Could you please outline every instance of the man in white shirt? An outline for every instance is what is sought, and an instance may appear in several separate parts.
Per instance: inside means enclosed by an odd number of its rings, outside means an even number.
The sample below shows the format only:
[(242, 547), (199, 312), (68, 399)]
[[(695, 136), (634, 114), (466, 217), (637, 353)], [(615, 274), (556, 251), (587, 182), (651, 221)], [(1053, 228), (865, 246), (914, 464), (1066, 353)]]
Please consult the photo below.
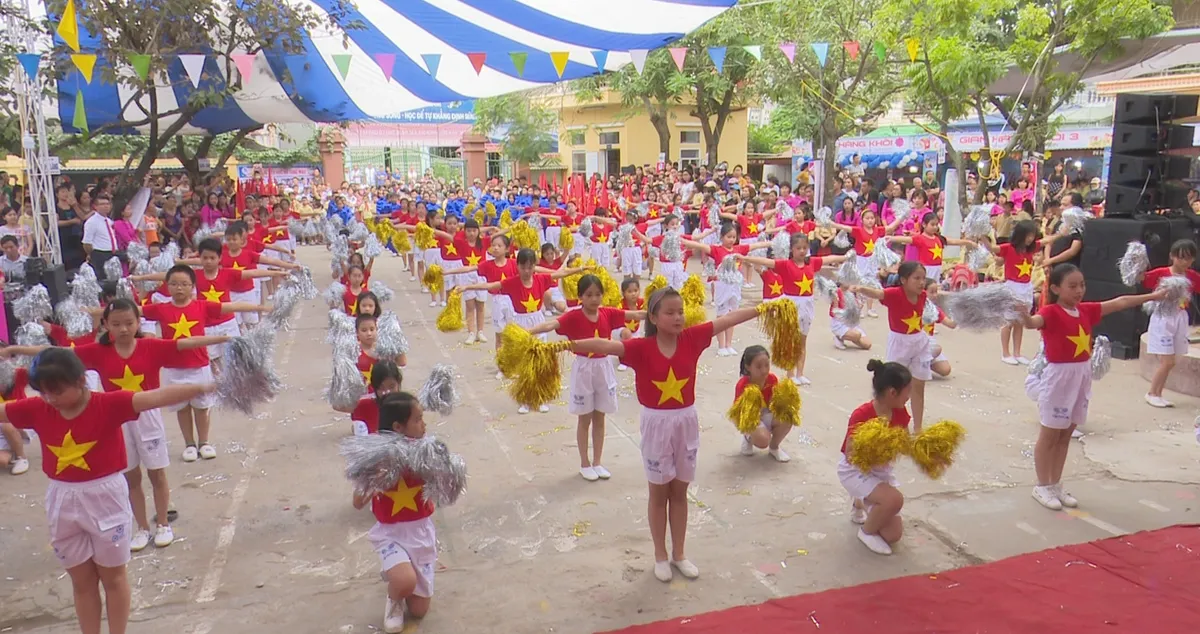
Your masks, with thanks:
[(84, 224), (84, 230), (82, 242), (89, 262), (96, 273), (98, 279), (105, 280), (104, 266), (107, 261), (115, 257), (116, 245), (115, 235), (110, 215), (112, 206), (110, 197), (106, 194), (99, 194), (94, 201), (95, 212)]
[(28, 257), (20, 254), (19, 249), (19, 242), (16, 236), (6, 235), (0, 238), (0, 247), (4, 251), (0, 259), (0, 271), (3, 275), (6, 282), (22, 282), (25, 278), (25, 263)]
[(865, 167), (861, 162), (861, 157), (859, 153), (854, 153), (851, 158), (851, 163), (845, 167), (845, 171), (848, 175), (861, 178), (865, 175)]

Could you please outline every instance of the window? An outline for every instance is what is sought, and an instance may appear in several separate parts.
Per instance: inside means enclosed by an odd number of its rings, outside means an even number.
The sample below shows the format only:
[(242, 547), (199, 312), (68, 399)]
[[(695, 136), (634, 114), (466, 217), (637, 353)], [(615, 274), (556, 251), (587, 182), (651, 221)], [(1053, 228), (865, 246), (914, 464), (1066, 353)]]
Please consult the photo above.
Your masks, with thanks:
[(585, 135), (584, 131), (569, 131), (569, 145), (576, 146), (580, 146), (585, 144)]
[(610, 145), (617, 145), (620, 143), (619, 132), (613, 131), (615, 132), (601, 132), (599, 135), (599, 142), (601, 146)]
[(701, 144), (701, 132), (697, 130), (680, 130), (680, 144)]
[(587, 173), (586, 151), (574, 151), (571, 156), (571, 169), (572, 173)]
[(680, 149), (680, 167), (690, 166), (694, 167), (699, 165), (700, 159), (700, 149)]

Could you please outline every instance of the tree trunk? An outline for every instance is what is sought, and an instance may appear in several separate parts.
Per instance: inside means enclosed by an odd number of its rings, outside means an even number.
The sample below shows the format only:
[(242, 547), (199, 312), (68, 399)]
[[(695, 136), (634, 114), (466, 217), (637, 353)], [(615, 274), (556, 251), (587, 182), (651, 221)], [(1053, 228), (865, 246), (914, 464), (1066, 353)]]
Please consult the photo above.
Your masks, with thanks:
[(831, 206), (834, 198), (840, 190), (840, 184), (837, 180), (837, 142), (841, 135), (836, 125), (836, 112), (826, 111), (819, 130), (820, 142), (822, 148), (821, 155), (824, 166), (824, 182), (819, 185), (823, 188), (823, 206)]
[(670, 163), (671, 159), (670, 150), (671, 134), (666, 114), (666, 110), (665, 106), (658, 106), (650, 105), (647, 99), (647, 110), (649, 114), (651, 122), (657, 133), (659, 138), (659, 145), (660, 153), (666, 157), (665, 161)]

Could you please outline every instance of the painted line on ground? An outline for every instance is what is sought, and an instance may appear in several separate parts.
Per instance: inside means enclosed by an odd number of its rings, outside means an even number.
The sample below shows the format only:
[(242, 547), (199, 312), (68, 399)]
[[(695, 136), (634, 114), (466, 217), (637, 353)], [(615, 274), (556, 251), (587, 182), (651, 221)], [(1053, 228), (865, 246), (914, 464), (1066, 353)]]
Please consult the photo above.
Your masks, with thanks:
[(1114, 536), (1129, 534), (1131, 532), (1099, 519), (1085, 512), (1072, 509), (1067, 511), (1068, 515), (1091, 525)]
[(1032, 535), (1037, 536), (1041, 535), (1040, 531), (1031, 525), (1025, 522), (1019, 522), (1015, 524), (1017, 528), (1026, 533)]
[(1164, 513), (1168, 512), (1171, 510), (1167, 507), (1150, 500), (1144, 499), (1139, 500), (1139, 504), (1156, 511)]

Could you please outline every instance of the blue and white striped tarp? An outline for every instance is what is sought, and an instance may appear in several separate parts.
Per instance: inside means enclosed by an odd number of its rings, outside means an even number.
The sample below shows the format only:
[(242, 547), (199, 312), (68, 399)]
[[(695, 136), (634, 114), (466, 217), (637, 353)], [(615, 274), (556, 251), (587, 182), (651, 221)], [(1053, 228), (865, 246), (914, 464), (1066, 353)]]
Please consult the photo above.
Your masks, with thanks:
[[(549, 53), (562, 51), (570, 53), (561, 79), (572, 79), (622, 67), (632, 61), (628, 51), (660, 48), (685, 35), (735, 4), (737, 0), (354, 0), (348, 20), (358, 20), (365, 28), (307, 35), (303, 55), (257, 54), (248, 82), (221, 106), (202, 110), (182, 133), (219, 133), (271, 122), (399, 121), (401, 113), (435, 104), (503, 94), (560, 81)], [(93, 132), (108, 124), (105, 133), (136, 133), (144, 115), (133, 100), (133, 89), (95, 81), (88, 84), (74, 71), (58, 82), (60, 121), (72, 133), (77, 91), (82, 91), (88, 128)], [(171, 85), (157, 88), (158, 112), (168, 112), (187, 99), (193, 88), (181, 60), (167, 59)], [(211, 56), (205, 59), (202, 86), (226, 81), (229, 63)], [(98, 40), (80, 29), (81, 51), (98, 53), (96, 75), (114, 60), (107, 58)], [(335, 5), (331, 0), (282, 0), (325, 13)], [(395, 55), (391, 81), (386, 77), (375, 56)], [(332, 55), (352, 55), (348, 72), (343, 80)], [(478, 75), (466, 53), (487, 53), (486, 63)], [(523, 73), (519, 74), (509, 53), (527, 52)], [(441, 55), (434, 74), (426, 63), (430, 56)], [(128, 73), (128, 61), (115, 61)], [(349, 49), (343, 47), (343, 35), (348, 35)], [(288, 73), (295, 81), (283, 81)]]

